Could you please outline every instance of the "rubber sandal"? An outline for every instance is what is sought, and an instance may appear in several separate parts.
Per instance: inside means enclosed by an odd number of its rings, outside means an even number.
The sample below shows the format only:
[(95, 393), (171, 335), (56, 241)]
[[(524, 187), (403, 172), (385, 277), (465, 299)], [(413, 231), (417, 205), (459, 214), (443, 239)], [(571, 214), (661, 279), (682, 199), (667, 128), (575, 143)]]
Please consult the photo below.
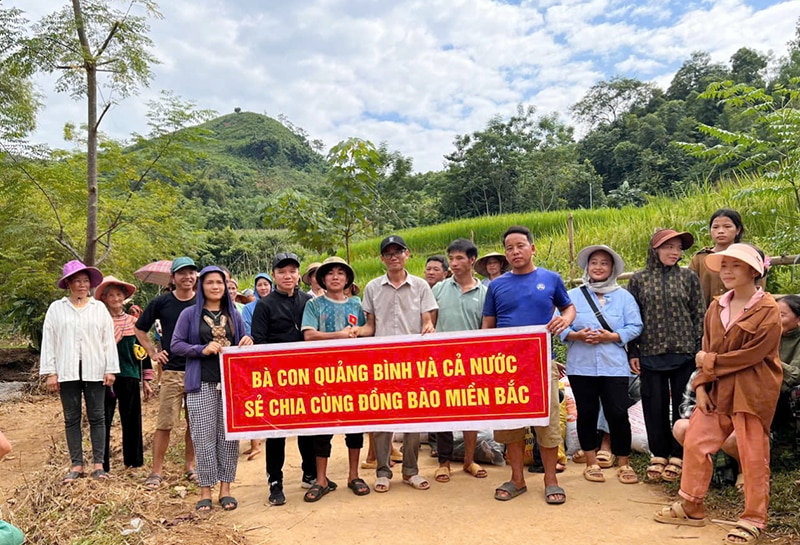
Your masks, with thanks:
[[(564, 504), (566, 501), (566, 494), (563, 488), (557, 485), (551, 485), (545, 487), (544, 495), (547, 504), (556, 505)], [(559, 496), (557, 495), (564, 496), (561, 498), (551, 498), (551, 496)]]
[(601, 466), (597, 465), (586, 466), (583, 471), (583, 475), (586, 480), (592, 482), (605, 482), (605, 478), (602, 471)]
[(377, 467), (377, 461), (371, 461), (373, 462), (367, 461), (366, 460), (361, 462), (361, 466), (360, 464), (361, 469), (376, 469)]
[(238, 502), (235, 497), (229, 496), (219, 497), (219, 503), (225, 511), (230, 511), (235, 510), (238, 506)]
[(667, 459), (660, 457), (653, 457), (650, 461), (650, 465), (647, 467), (646, 472), (647, 480), (651, 482), (657, 482), (661, 481), (665, 467), (668, 463)]
[(199, 480), (197, 474), (195, 470), (187, 470), (189, 471), (185, 471), (184, 476), (186, 480), (193, 484), (199, 484)]
[(620, 483), (625, 484), (637, 484), (639, 481), (638, 476), (631, 466), (625, 465), (618, 467), (617, 472), (617, 477)]
[(581, 449), (577, 450), (572, 456), (572, 461), (577, 464), (585, 464), (587, 460), (585, 452)]
[(158, 489), (163, 481), (163, 477), (159, 474), (151, 473), (146, 479), (144, 485), (146, 489), (153, 491)]
[(404, 483), (418, 490), (426, 490), (430, 488), (430, 484), (425, 478), (418, 475), (413, 475), (407, 479), (403, 479)]
[(97, 480), (104, 480), (102, 481), (108, 480), (110, 476), (107, 472), (102, 469), (95, 469), (91, 474), (92, 479)]
[(348, 482), (348, 488), (352, 490), (354, 494), (358, 496), (362, 496), (366, 495), (370, 493), (370, 489), (363, 479), (359, 478), (355, 478)]
[(445, 483), (450, 481), (450, 476), (451, 472), (449, 467), (445, 466), (441, 466), (436, 469), (434, 473), (434, 477), (436, 481), (441, 483)]
[(463, 468), (465, 472), (469, 473), (471, 475), (476, 478), (486, 478), (488, 475), (487, 471), (478, 464), (474, 462), (467, 467)]
[(684, 526), (701, 527), (705, 526), (705, 519), (689, 518), (680, 502), (676, 502), (671, 505), (663, 507), (660, 511), (655, 512), (654, 516), (654, 520), (661, 523), (675, 525)]
[(309, 503), (318, 501), (324, 496), (330, 492), (336, 489), (336, 487), (331, 487), (329, 482), (328, 486), (324, 487), (318, 484), (312, 485), (306, 492), (303, 497), (304, 501), (309, 502)]
[(617, 457), (610, 452), (606, 450), (599, 450), (596, 455), (597, 461), (597, 465), (603, 469), (607, 469), (613, 467)]
[(85, 473), (72, 470), (66, 474), (62, 480), (62, 484), (68, 484), (73, 482), (80, 478), (85, 477)]
[(675, 457), (670, 457), (668, 463), (665, 467), (662, 473), (662, 480), (669, 482), (673, 482), (677, 481), (680, 477), (682, 473), (682, 459)]
[[(745, 521), (740, 520), (736, 522), (734, 528), (730, 529), (723, 541), (724, 543), (732, 545), (755, 544), (761, 539), (761, 529)], [(729, 537), (735, 537), (745, 541), (732, 541)]]
[(374, 487), (375, 491), (379, 493), (384, 493), (389, 491), (391, 483), (390, 479), (387, 477), (378, 477), (375, 482)]
[(213, 507), (212, 500), (207, 498), (206, 499), (202, 499), (197, 502), (195, 507), (196, 511), (203, 512), (210, 512)]
[(495, 489), (494, 498), (499, 501), (508, 501), (526, 492), (527, 492), (527, 486), (523, 486), (519, 488), (510, 481), (504, 483)]
[(287, 502), (283, 490), (282, 483), (275, 483), (270, 485), (270, 492), (268, 500), (270, 505), (277, 506), (283, 505)]

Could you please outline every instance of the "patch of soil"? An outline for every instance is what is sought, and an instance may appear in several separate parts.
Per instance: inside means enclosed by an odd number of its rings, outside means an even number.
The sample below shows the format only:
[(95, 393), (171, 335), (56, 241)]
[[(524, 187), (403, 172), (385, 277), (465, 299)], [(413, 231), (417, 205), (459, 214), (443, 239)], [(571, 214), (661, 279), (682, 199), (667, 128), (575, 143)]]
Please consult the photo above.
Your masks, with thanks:
[(33, 349), (27, 348), (0, 348), (0, 382), (15, 381), (27, 381), (39, 363), (39, 353)]

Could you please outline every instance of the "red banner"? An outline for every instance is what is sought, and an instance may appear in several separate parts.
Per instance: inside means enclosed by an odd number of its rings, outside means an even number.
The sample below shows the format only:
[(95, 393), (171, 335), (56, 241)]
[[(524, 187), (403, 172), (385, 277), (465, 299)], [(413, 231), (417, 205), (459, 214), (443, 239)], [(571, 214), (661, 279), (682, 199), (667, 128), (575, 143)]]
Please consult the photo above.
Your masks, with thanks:
[(529, 425), (546, 425), (549, 418), (550, 336), (542, 326), (470, 331), (464, 332), (276, 344), (226, 348), (221, 357), (226, 437), (232, 439), (378, 431), (442, 431), (496, 429), (511, 429)]

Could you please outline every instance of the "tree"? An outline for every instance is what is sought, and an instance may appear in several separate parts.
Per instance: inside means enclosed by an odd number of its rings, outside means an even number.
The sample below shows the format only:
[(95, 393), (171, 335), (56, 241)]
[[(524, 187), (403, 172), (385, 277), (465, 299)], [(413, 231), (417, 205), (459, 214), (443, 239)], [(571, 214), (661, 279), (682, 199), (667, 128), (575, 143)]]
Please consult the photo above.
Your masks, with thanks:
[(34, 129), (36, 112), (40, 106), (39, 96), (35, 91), (26, 71), (22, 67), (10, 61), (19, 51), (18, 37), (23, 31), (25, 23), (20, 10), (14, 9), (0, 9), (0, 140), (8, 152), (7, 142), (19, 140)]
[(731, 58), (731, 79), (736, 83), (742, 83), (758, 87), (764, 87), (764, 82), (763, 76), (768, 64), (768, 57), (760, 52), (746, 47), (742, 47), (733, 54)]
[(602, 124), (611, 124), (624, 114), (634, 109), (645, 107), (660, 91), (654, 84), (620, 76), (615, 76), (609, 81), (602, 81), (592, 86), (580, 101), (571, 107), (571, 111), (576, 119), (592, 127)]
[(86, 124), (87, 176), (86, 227), (85, 246), (82, 254), (63, 238), (58, 242), (76, 257), (91, 265), (97, 263), (97, 246), (102, 235), (98, 233), (98, 139), (100, 124), (111, 107), (119, 100), (137, 92), (140, 86), (148, 86), (152, 76), (150, 66), (158, 61), (149, 52), (152, 43), (147, 34), (149, 29), (145, 17), (130, 14), (133, 7), (141, 6), (149, 17), (161, 17), (153, 0), (131, 0), (126, 11), (111, 9), (106, 2), (98, 0), (71, 0), (71, 5), (44, 17), (33, 28), (33, 36), (22, 40), (22, 51), (18, 58), (19, 65), (37, 68), (49, 73), (60, 72), (55, 89), (60, 92), (69, 92), (75, 100), (86, 100), (87, 112)]

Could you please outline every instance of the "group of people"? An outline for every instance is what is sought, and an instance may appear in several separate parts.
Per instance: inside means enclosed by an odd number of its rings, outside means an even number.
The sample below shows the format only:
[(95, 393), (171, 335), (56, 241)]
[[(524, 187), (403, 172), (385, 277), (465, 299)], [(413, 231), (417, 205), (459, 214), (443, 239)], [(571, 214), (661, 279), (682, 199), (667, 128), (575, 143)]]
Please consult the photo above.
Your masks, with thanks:
[[(631, 431), (627, 413), (629, 380), (638, 374), (651, 460), (646, 472), (648, 481), (681, 479), (681, 501), (655, 514), (662, 523), (700, 525), (704, 517), (703, 501), (711, 476), (711, 455), (721, 447), (734, 451), (742, 469), (746, 511), (726, 538), (731, 544), (754, 541), (765, 526), (769, 493), (769, 429), (782, 391), (789, 410), (797, 410), (800, 387), (800, 297), (788, 296), (778, 304), (763, 288), (767, 265), (760, 249), (740, 242), (744, 229), (739, 213), (724, 208), (713, 215), (708, 228), (714, 245), (696, 254), (687, 270), (679, 265), (683, 253), (695, 243), (692, 234), (661, 228), (650, 239), (645, 269), (632, 275), (626, 291), (617, 282), (625, 267), (621, 256), (605, 244), (590, 245), (579, 252), (576, 260), (583, 272), (582, 285), (569, 291), (559, 274), (534, 265), (535, 246), (529, 228), (513, 225), (502, 236), (504, 251), (478, 258), (478, 248), (468, 239), (453, 240), (444, 256), (432, 256), (422, 279), (405, 269), (410, 250), (401, 236), (383, 238), (379, 255), (387, 273), (368, 282), (359, 299), (352, 266), (337, 256), (308, 267), (303, 279), (313, 290), (300, 290), (300, 258), (286, 251), (274, 256), (271, 272), (256, 275), (253, 301), (237, 308), (229, 271), (218, 266), (198, 268), (188, 256), (174, 259), (171, 272), (174, 289), (153, 299), (135, 322), (121, 309), (136, 287), (73, 260), (65, 265), (59, 284), (69, 295), (51, 305), (45, 318), (41, 370), (51, 391), (60, 391), (72, 466), (64, 482), (84, 476), (80, 431), (81, 396), (85, 397), (91, 432), (94, 479), (108, 476), (108, 431), (118, 401), (123, 427), (123, 458), (126, 466), (142, 466), (140, 380), (144, 379), (143, 397), (149, 397), (150, 359), (162, 368), (159, 411), (153, 443), (153, 468), (144, 485), (155, 490), (162, 482), (164, 456), (185, 397), (187, 427), (184, 473), (201, 487), (197, 510), (212, 510), (212, 487), (219, 483), (219, 502), (227, 511), (239, 505), (229, 489), (237, 470), (239, 442), (225, 440), (218, 354), (228, 346), (415, 334), (538, 325), (567, 344), (566, 370), (578, 409), (577, 427), (586, 480), (604, 482), (603, 469), (617, 463), (616, 476), (625, 485), (640, 481), (630, 465)], [(553, 364), (549, 391), (550, 424), (533, 428), (544, 467), (544, 500), (551, 505), (565, 503), (567, 496), (557, 479), (558, 447), (562, 440), (559, 418), (558, 367)], [(305, 501), (316, 502), (338, 486), (326, 473), (332, 435), (298, 436)], [(523, 468), (526, 429), (495, 430), (495, 439), (505, 445), (512, 476), (495, 490), (495, 499), (506, 502), (527, 491)], [(376, 475), (373, 490), (383, 493), (390, 490), (393, 460), (392, 433), (376, 430), (370, 437)], [(269, 503), (283, 505), (285, 438), (265, 440)], [(402, 482), (421, 491), (431, 486), (418, 470), (419, 433), (403, 434)], [(346, 434), (349, 465), (347, 484), (355, 495), (367, 495), (371, 489), (358, 473), (363, 434)], [(450, 481), (453, 458), (453, 434), (438, 432), (436, 482)], [(474, 460), (477, 431), (466, 431), (463, 471), (479, 479), (488, 475)], [(157, 350), (147, 332), (160, 320), (162, 349)], [(676, 426), (686, 391), (696, 408), (682, 411), (689, 421)], [(608, 422), (607, 439), (601, 443), (597, 420)], [(134, 351), (134, 339), (145, 349), (139, 358)], [(250, 455), (260, 452), (260, 442), (252, 442)], [(138, 410), (138, 425), (125, 426)], [(782, 348), (782, 333), (792, 351)]]

